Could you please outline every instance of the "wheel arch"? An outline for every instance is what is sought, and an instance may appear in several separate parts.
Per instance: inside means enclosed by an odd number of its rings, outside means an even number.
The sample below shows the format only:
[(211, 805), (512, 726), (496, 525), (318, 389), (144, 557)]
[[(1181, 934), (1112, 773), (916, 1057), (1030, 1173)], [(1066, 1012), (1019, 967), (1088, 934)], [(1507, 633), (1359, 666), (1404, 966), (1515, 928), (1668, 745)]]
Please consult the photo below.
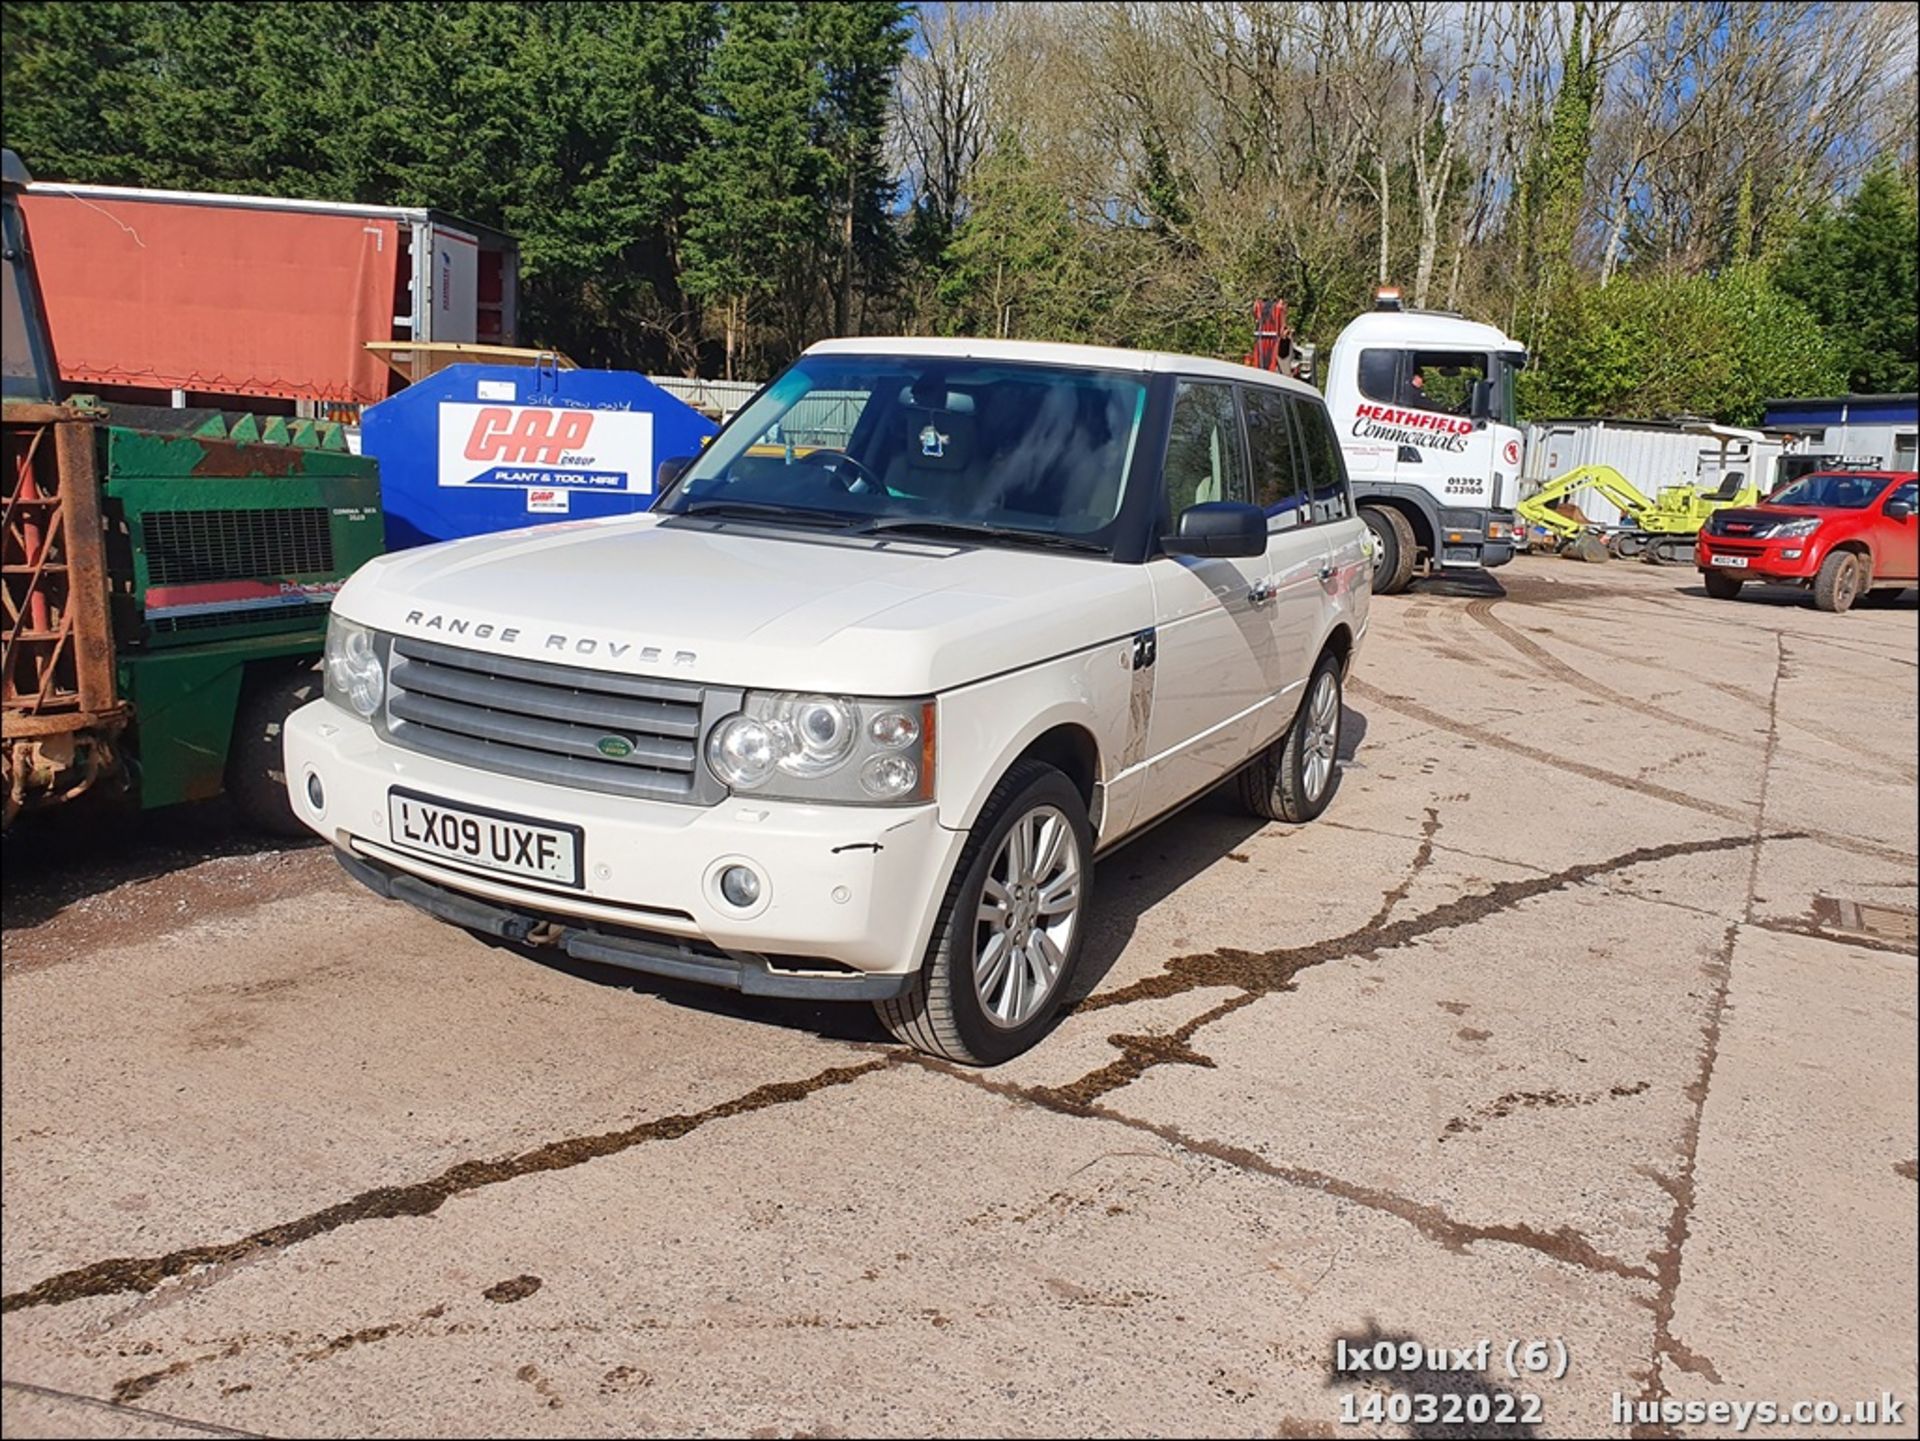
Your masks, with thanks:
[(1397, 511), (1406, 518), (1414, 534), (1417, 549), (1431, 556), (1437, 553), (1436, 546), (1438, 533), (1434, 516), (1428, 508), (1407, 494), (1375, 491), (1360, 491), (1355, 494), (1355, 506)]
[(1351, 628), (1344, 620), (1334, 625), (1323, 642), (1317, 654), (1315, 664), (1316, 669), (1320, 660), (1331, 654), (1338, 658), (1341, 678), (1344, 682), (1349, 670), (1354, 651), (1354, 638)]
[(992, 764), (983, 768), (972, 794), (957, 815), (942, 818), (943, 823), (960, 830), (974, 826), (996, 786), (1021, 760), (1035, 759), (1062, 771), (1080, 792), (1096, 835), (1099, 831), (1106, 769), (1097, 737), (1086, 719), (1062, 708), (1034, 717), (1004, 746)]

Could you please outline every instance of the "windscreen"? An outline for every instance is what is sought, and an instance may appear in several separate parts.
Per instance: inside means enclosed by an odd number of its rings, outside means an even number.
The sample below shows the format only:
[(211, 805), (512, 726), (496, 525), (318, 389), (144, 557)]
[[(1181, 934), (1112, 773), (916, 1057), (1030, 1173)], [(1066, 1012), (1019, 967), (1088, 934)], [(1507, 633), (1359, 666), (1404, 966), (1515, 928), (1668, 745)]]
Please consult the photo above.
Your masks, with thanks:
[(5, 267), (4, 294), (0, 299), (0, 374), (5, 398), (15, 400), (53, 401), (56, 394), (46, 330), (40, 310), (20, 213), (11, 188), (7, 189), (0, 215)]
[(1770, 498), (1769, 503), (1774, 505), (1859, 510), (1871, 505), (1890, 482), (1886, 477), (1858, 474), (1827, 472), (1804, 476)]
[(1145, 406), (1145, 376), (1056, 366), (909, 356), (870, 357), (831, 355), (803, 357), (748, 406), (695, 463), (657, 509), (674, 514), (710, 501), (790, 509), (795, 515), (844, 515), (849, 522), (895, 518), (946, 521), (1097, 540), (1115, 522)]

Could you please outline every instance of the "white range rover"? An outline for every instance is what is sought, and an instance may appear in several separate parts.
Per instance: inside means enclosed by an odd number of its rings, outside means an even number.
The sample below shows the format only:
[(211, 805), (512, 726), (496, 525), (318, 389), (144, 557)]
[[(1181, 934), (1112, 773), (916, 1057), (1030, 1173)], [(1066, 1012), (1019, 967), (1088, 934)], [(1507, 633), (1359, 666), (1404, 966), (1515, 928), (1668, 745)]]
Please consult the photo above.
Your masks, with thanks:
[(960, 1062), (996, 1064), (1037, 1041), (1069, 987), (1086, 932), (1095, 858), (1226, 779), (1261, 817), (1300, 823), (1320, 814), (1335, 787), (1344, 676), (1366, 629), (1371, 565), (1324, 402), (1309, 386), (1229, 363), (1116, 349), (969, 340), (858, 339), (816, 344), (744, 408), (699, 457), (661, 462), (661, 498), (647, 515), (531, 529), (394, 554), (367, 564), (336, 597), (323, 696), (287, 723), (286, 769), (293, 805), (359, 881), (457, 925), (589, 960), (766, 995), (870, 1001), (900, 1039)]

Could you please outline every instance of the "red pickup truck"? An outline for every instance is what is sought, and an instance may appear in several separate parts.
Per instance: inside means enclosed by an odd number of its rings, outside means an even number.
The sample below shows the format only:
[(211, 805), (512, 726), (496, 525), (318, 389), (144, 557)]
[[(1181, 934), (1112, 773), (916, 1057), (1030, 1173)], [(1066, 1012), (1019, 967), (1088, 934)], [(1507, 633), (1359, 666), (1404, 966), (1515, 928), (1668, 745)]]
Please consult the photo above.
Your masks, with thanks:
[(1916, 472), (1837, 471), (1806, 474), (1756, 507), (1722, 509), (1709, 518), (1696, 543), (1696, 562), (1710, 597), (1732, 600), (1747, 581), (1809, 587), (1819, 610), (1844, 613), (1857, 601), (1863, 605), (1889, 604), (1920, 578), (1917, 560)]

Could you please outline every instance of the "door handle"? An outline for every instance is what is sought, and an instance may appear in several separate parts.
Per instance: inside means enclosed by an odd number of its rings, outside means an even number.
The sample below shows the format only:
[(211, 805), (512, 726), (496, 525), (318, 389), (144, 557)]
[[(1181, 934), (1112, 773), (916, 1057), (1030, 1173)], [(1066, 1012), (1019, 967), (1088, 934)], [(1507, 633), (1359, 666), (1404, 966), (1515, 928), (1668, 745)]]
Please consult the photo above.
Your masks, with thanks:
[(1270, 580), (1262, 580), (1251, 589), (1248, 597), (1250, 604), (1257, 607), (1273, 601), (1277, 592)]
[(1324, 582), (1331, 580), (1334, 576), (1334, 568), (1331, 562), (1323, 562), (1318, 574), (1321, 581)]

